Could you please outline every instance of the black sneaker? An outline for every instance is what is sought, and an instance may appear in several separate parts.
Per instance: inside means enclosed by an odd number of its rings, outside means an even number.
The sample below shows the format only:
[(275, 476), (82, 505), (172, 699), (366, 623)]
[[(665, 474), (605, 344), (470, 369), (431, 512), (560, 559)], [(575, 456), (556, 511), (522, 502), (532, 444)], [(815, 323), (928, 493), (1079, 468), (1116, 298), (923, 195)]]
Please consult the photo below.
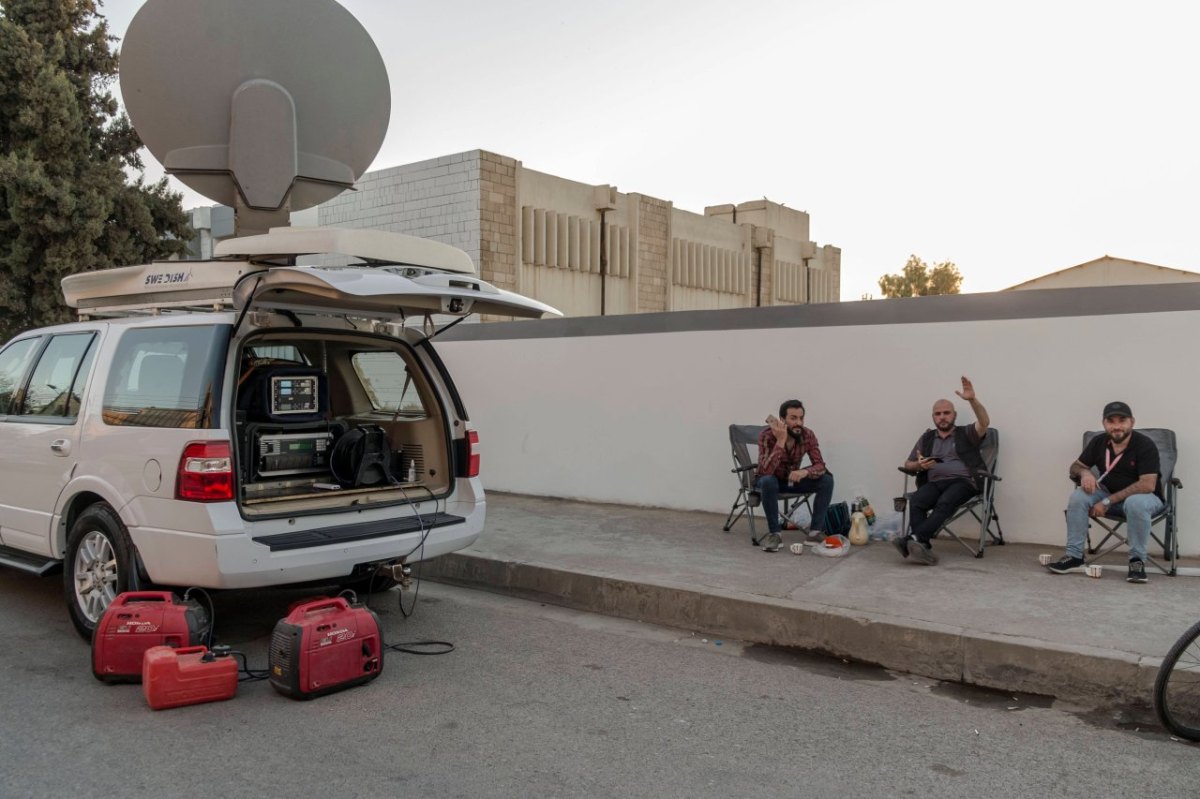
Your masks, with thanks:
[(932, 551), (931, 547), (927, 544), (923, 544), (916, 539), (910, 538), (907, 544), (908, 553), (914, 562), (923, 565), (934, 565), (938, 563), (938, 558)]
[(1129, 561), (1127, 582), (1134, 583), (1144, 583), (1148, 582), (1143, 561), (1134, 559)]
[(903, 558), (907, 558), (909, 553), (908, 550), (908, 541), (912, 540), (910, 535), (896, 535), (891, 541), (894, 546)]
[(1069, 556), (1065, 556), (1057, 561), (1047, 565), (1047, 569), (1053, 573), (1057, 574), (1082, 573), (1085, 571), (1085, 564), (1083, 559)]

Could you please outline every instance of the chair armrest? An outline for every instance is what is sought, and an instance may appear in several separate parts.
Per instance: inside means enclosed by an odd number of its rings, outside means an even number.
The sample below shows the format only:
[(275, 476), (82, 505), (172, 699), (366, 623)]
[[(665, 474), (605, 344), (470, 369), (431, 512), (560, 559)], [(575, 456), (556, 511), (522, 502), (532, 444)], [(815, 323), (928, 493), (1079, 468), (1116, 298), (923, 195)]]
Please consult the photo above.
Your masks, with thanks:
[(911, 469), (907, 469), (902, 466), (897, 467), (898, 471), (910, 476), (916, 477), (920, 474), (920, 470)]
[(1170, 482), (1171, 485), (1177, 489), (1182, 489), (1182, 482), (1177, 477), (1173, 477)]
[(1003, 479), (997, 475), (986, 470), (981, 469), (974, 472), (975, 476), (980, 477), (998, 482)]
[(735, 474), (739, 474), (757, 468), (757, 464), (752, 464), (747, 466), (741, 467), (736, 467), (730, 470)]

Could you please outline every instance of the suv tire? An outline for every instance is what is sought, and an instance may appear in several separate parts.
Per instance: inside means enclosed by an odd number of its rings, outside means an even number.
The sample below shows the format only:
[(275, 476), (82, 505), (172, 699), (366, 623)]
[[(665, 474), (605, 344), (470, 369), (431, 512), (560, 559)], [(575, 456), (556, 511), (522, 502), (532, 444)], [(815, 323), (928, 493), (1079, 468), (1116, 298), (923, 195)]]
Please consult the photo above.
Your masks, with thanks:
[(77, 632), (89, 641), (102, 615), (117, 595), (128, 590), (134, 549), (125, 526), (110, 506), (103, 503), (97, 503), (84, 510), (74, 522), (68, 535), (63, 569), (65, 598), (71, 620)]

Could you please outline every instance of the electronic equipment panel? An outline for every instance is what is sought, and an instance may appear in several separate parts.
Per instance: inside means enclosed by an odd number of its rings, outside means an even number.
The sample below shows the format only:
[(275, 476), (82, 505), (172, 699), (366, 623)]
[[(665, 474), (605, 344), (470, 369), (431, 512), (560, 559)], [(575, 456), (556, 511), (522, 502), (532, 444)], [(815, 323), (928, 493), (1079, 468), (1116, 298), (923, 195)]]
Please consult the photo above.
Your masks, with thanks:
[(329, 456), (333, 437), (329, 430), (297, 433), (261, 434), (258, 438), (258, 459), (256, 472), (258, 477), (267, 477), (329, 471)]
[(319, 411), (318, 376), (271, 376), (271, 415), (312, 414)]

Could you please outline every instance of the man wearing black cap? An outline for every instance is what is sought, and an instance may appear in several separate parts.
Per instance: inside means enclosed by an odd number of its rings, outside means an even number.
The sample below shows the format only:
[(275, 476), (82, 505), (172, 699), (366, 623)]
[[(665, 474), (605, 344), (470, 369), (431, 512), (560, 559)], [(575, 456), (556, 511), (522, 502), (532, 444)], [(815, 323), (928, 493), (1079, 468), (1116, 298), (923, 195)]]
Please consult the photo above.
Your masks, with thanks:
[[(1052, 573), (1063, 574), (1084, 571), (1083, 553), (1089, 517), (1102, 518), (1112, 509), (1122, 510), (1126, 520), (1130, 555), (1127, 581), (1134, 583), (1147, 583), (1144, 564), (1153, 516), (1162, 510), (1164, 504), (1161, 496), (1159, 452), (1151, 439), (1133, 429), (1135, 419), (1128, 404), (1117, 401), (1108, 403), (1103, 410), (1104, 435), (1094, 436), (1070, 468), (1070, 477), (1080, 485), (1070, 497), (1067, 510), (1067, 543), (1065, 556), (1047, 567)], [(1093, 472), (1093, 467), (1101, 473), (1098, 478)]]

